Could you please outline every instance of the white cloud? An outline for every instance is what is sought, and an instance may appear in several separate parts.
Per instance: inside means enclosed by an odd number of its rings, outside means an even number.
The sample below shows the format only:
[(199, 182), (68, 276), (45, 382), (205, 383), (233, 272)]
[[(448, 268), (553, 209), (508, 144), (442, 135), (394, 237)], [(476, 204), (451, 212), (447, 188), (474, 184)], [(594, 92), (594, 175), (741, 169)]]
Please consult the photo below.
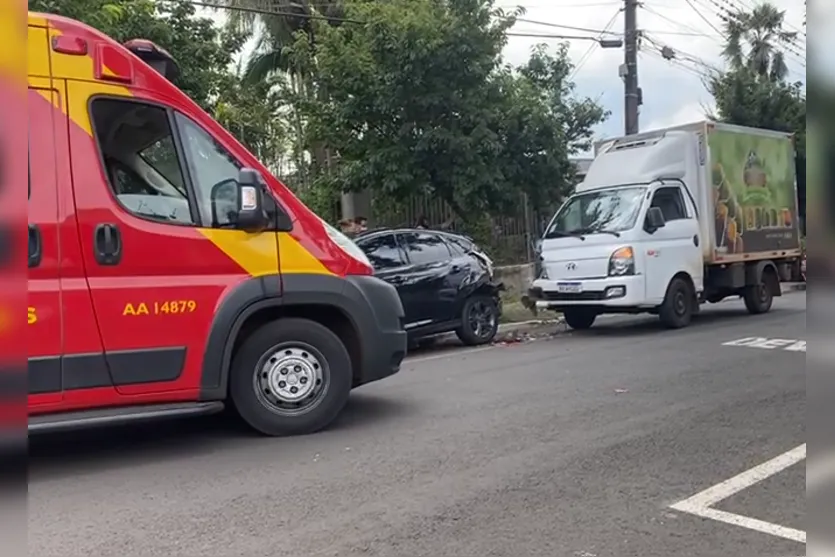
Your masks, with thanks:
[[(639, 81), (643, 94), (640, 123), (643, 130), (696, 121), (704, 117), (705, 108), (712, 109), (712, 99), (704, 86), (702, 74), (709, 67), (723, 67), (720, 7), (750, 8), (760, 0), (644, 0), (638, 14), (638, 24), (645, 34), (639, 59)], [(617, 72), (624, 58), (621, 50), (604, 50), (595, 46), (574, 77), (579, 94), (599, 99), (612, 114), (608, 121), (595, 130), (600, 137), (623, 134), (623, 84)], [(529, 0), (499, 0), (498, 5), (506, 7), (520, 4), (528, 10), (523, 18), (561, 25), (601, 30), (616, 16), (612, 32), (623, 33), (623, 0)], [(805, 32), (786, 54), (792, 80), (805, 81)], [(788, 30), (803, 31), (804, 5), (798, 0), (770, 0), (785, 12)], [(537, 39), (511, 37), (504, 55), (510, 63), (522, 63)], [(519, 22), (512, 31), (529, 33), (595, 36), (590, 33)], [(590, 41), (571, 40), (569, 54), (577, 64), (589, 50)], [(658, 46), (669, 46), (678, 53), (679, 60), (672, 63), (663, 59), (656, 51)], [(817, 48), (824, 52), (835, 49), (835, 36)], [(835, 22), (835, 2), (832, 6), (830, 20)], [(553, 39), (544, 42), (559, 42)]]

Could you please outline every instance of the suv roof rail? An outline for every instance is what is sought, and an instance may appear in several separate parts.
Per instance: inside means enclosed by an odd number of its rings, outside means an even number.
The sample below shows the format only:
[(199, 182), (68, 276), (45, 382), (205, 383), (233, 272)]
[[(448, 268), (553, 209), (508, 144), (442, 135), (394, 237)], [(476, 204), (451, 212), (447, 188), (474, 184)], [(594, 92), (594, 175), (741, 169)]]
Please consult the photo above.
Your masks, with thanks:
[(371, 228), (364, 231), (360, 232), (355, 235), (355, 238), (361, 237), (367, 235), (374, 233), (389, 230), (393, 230), (389, 227), (374, 227), (376, 228)]

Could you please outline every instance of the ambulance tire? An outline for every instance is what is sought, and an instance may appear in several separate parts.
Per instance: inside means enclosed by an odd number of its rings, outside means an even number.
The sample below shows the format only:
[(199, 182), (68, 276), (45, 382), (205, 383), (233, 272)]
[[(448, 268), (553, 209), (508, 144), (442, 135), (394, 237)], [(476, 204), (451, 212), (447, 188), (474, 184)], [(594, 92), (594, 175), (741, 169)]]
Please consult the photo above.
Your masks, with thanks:
[(345, 345), (335, 333), (318, 322), (299, 318), (283, 318), (264, 325), (252, 333), (243, 343), (233, 358), (230, 379), (230, 397), (239, 414), (247, 424), (260, 433), (270, 436), (302, 435), (316, 432), (331, 424), (347, 403), (352, 384), (352, 363)]

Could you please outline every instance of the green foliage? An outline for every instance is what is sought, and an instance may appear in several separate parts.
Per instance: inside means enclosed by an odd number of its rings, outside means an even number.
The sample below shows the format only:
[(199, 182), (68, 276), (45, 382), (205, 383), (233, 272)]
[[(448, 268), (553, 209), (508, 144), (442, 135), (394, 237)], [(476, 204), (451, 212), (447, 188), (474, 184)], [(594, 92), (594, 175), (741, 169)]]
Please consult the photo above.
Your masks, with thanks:
[(805, 154), (806, 147), (806, 97), (801, 85), (769, 81), (746, 69), (741, 69), (716, 76), (709, 85), (710, 91), (714, 97), (717, 109), (716, 118), (721, 121), (739, 125), (796, 133), (798, 153)]
[(784, 13), (769, 3), (763, 3), (748, 11), (736, 11), (726, 24), (727, 39), (723, 53), (729, 65), (728, 70), (709, 79), (708, 87), (715, 100), (717, 110), (716, 119), (733, 124), (796, 133), (798, 153), (806, 155), (806, 94), (800, 83), (790, 83), (786, 82), (787, 68), (778, 45), (794, 40), (796, 33), (784, 31)]
[(63, 15), (86, 23), (100, 30), (120, 42), (136, 38), (148, 39), (169, 51), (181, 66), (181, 75), (177, 81), (178, 86), (205, 109), (211, 111), (215, 100), (228, 84), (229, 70), (233, 55), (240, 50), (247, 38), (244, 34), (219, 29), (212, 19), (196, 17), (194, 5), (186, 0), (29, 0), (29, 9)]
[(590, 137), (589, 128), (605, 116), (592, 102), (567, 100), (571, 87), (565, 80), (571, 68), (563, 49), (553, 57), (539, 49), (527, 69), (518, 74), (501, 66), (501, 52), (514, 17), (495, 13), (489, 0), (392, 0), (385, 2), (361, 1), (346, 5), (347, 16), (367, 25), (319, 26), (315, 44), (300, 35), (293, 47), (297, 67), (311, 74), (315, 95), (300, 99), (310, 138), (326, 145), (338, 155), (338, 163), (327, 176), (337, 189), (347, 191), (371, 188), (376, 194), (401, 199), (421, 192), (443, 199), (464, 222), (487, 210), (499, 214), (518, 202), (520, 189), (540, 198), (561, 194), (572, 171), (567, 155)]
[(792, 43), (797, 37), (797, 33), (784, 30), (785, 12), (766, 2), (754, 7), (751, 11), (737, 10), (726, 20), (725, 27), (727, 38), (723, 54), (733, 70), (747, 69), (772, 81), (783, 81), (788, 72), (783, 52), (777, 48), (780, 43)]
[[(405, 199), (424, 194), (443, 201), (472, 230), (490, 231), (487, 215), (510, 214), (525, 193), (532, 204), (548, 205), (560, 199), (573, 184), (574, 170), (567, 157), (589, 145), (592, 127), (608, 115), (592, 100), (574, 98), (574, 85), (567, 80), (572, 70), (564, 45), (555, 51), (537, 48), (524, 68), (505, 67), (500, 56), (515, 16), (496, 9), (493, 0), (218, 0), (219, 4), (346, 18), (361, 24), (288, 16), (266, 16), (233, 11), (229, 26), (220, 30), (211, 19), (198, 17), (189, 0), (30, 0), (30, 9), (62, 14), (85, 22), (122, 41), (141, 36), (169, 50), (182, 67), (178, 85), (275, 170), (284, 171), (301, 196), (315, 208), (330, 216), (341, 192), (371, 188), (377, 202), (402, 205)], [(253, 54), (236, 72), (232, 65), (233, 57), (254, 32), (260, 40)], [(283, 152), (294, 150), (292, 167), (280, 168)]]
[(181, 72), (176, 84), (203, 108), (214, 115), (217, 120), (234, 134), (253, 152), (259, 154), (269, 167), (272, 158), (284, 149), (282, 142), (287, 133), (276, 116), (281, 104), (272, 90), (272, 82), (266, 80), (244, 84), (242, 79), (232, 68), (233, 57), (240, 51), (247, 37), (244, 32), (219, 28), (211, 18), (197, 17), (194, 5), (186, 0), (29, 0), (30, 10), (60, 14), (86, 23), (100, 30), (120, 42), (135, 38), (148, 39), (169, 51), (179, 64)]

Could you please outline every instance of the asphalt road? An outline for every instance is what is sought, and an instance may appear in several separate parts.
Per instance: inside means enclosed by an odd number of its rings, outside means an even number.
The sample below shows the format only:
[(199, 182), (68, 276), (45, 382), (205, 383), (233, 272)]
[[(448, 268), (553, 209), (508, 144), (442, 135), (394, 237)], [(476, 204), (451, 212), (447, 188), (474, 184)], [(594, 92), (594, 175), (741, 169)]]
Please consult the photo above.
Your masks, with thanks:
[[(789, 556), (806, 554), (802, 543), (669, 509), (673, 504), (805, 443), (806, 399), (805, 352), (724, 345), (744, 336), (806, 340), (806, 294), (794, 293), (777, 300), (771, 314), (749, 317), (738, 301), (709, 307), (688, 330), (663, 331), (651, 317), (605, 319), (593, 330), (519, 345), (423, 354), (410, 360), (399, 375), (355, 392), (343, 417), (331, 430), (303, 438), (269, 439), (255, 437), (226, 418), (213, 418), (102, 432), (36, 438), (30, 442), (29, 552), (40, 557), (155, 556), (282, 557), (344, 556), (415, 557), (629, 557)], [(715, 505), (723, 510), (799, 530), (805, 522), (805, 468), (801, 462)]]

